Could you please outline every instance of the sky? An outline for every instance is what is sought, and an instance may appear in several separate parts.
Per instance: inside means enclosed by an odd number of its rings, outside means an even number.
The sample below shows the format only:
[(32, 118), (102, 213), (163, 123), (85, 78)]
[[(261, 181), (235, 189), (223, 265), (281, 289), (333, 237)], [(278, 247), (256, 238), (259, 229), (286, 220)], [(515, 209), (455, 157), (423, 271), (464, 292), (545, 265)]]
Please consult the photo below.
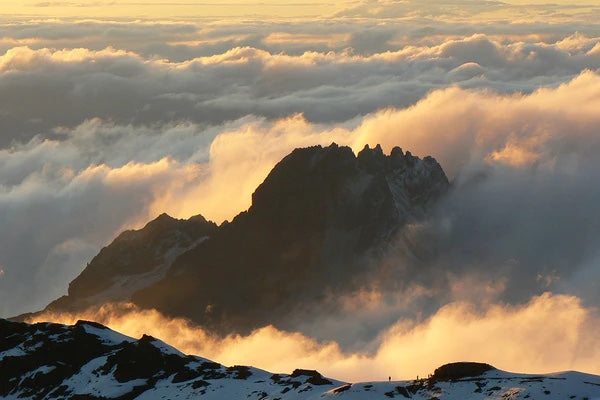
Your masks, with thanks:
[[(256, 343), (283, 334), (298, 353), (340, 377), (361, 378), (358, 360), (369, 363), (385, 377), (392, 365), (391, 354), (413, 360), (414, 369), (399, 369), (396, 374), (409, 375), (466, 354), (513, 369), (594, 369), (589, 355), (600, 355), (600, 341), (589, 334), (599, 326), (600, 192), (600, 5), (595, 1), (533, 1), (417, 0), (209, 2), (177, 1), (4, 1), (0, 20), (0, 317), (38, 310), (62, 294), (91, 258), (123, 229), (138, 228), (164, 211), (182, 219), (199, 213), (219, 224), (249, 207), (251, 193), (278, 160), (296, 147), (335, 142), (357, 149), (380, 142), (386, 152), (397, 145), (420, 156), (434, 155), (456, 188), (426, 224), (410, 227), (416, 238), (436, 237), (445, 256), (429, 261), (440, 269), (456, 269), (446, 305), (423, 319), (401, 320), (401, 309), (417, 302), (426, 288), (411, 288), (411, 296), (400, 298), (367, 287), (361, 294), (371, 309), (350, 293), (343, 313), (307, 322), (303, 332), (314, 332), (316, 325), (335, 333), (345, 331), (357, 315), (373, 325), (368, 353), (347, 354), (334, 342), (323, 344), (305, 333), (294, 337), (270, 327), (238, 342), (247, 344), (246, 363), (264, 353)], [(481, 332), (496, 332), (504, 324), (516, 325), (537, 315), (548, 344), (569, 338), (557, 352), (517, 362), (529, 342), (499, 335), (500, 352), (471, 353), (435, 336), (468, 320)], [(237, 358), (224, 352), (227, 346), (216, 342), (211, 349), (188, 346), (234, 364)], [(432, 365), (415, 366), (425, 356), (402, 349), (427, 347), (443, 349), (430, 356)], [(553, 318), (560, 309), (574, 322), (557, 328)], [(520, 277), (535, 277), (537, 287), (519, 286)], [(282, 357), (265, 360), (261, 367), (288, 368), (275, 362)], [(514, 337), (532, 337), (525, 326)]]

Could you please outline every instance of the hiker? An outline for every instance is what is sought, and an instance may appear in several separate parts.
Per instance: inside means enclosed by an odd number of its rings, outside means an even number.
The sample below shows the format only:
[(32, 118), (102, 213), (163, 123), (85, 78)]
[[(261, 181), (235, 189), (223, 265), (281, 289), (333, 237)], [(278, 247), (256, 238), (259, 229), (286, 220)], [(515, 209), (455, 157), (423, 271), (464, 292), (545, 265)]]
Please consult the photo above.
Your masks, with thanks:
[(390, 383), (391, 381), (391, 377), (390, 375), (388, 379), (389, 381)]

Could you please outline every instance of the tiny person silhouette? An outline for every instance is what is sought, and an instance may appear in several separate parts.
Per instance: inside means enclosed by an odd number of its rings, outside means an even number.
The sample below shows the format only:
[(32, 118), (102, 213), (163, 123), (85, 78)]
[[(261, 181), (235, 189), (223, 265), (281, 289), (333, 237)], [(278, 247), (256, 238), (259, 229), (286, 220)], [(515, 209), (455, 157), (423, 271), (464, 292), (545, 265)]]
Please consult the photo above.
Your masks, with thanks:
[(390, 375), (388, 379), (389, 381), (390, 383), (391, 381), (391, 377)]

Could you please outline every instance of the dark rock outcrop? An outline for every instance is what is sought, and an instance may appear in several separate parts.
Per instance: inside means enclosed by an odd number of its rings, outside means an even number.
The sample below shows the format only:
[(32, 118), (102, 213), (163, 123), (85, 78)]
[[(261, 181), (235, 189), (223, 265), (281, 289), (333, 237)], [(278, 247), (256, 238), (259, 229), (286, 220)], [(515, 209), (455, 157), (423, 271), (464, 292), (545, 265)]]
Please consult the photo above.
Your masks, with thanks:
[(438, 381), (448, 381), (479, 376), (488, 371), (495, 370), (495, 368), (489, 364), (472, 362), (458, 362), (454, 363), (446, 364), (436, 369), (431, 379)]
[(88, 335), (84, 327), (86, 322), (81, 322), (74, 326), (68, 327), (58, 324), (42, 323), (31, 325), (0, 320), (0, 337), (2, 337), (0, 352), (6, 351), (11, 349), (16, 350), (13, 354), (3, 357), (0, 361), (0, 397), (6, 397), (18, 388), (24, 397), (34, 395), (42, 398), (59, 387), (63, 380), (75, 373), (90, 360), (103, 354), (109, 349), (96, 336)]
[(314, 385), (329, 385), (333, 383), (321, 375), (318, 371), (314, 370), (299, 369), (295, 369), (290, 376), (294, 378), (302, 376), (308, 377), (307, 382)]
[[(121, 335), (99, 324), (79, 320), (74, 326), (49, 323), (27, 324), (0, 319), (0, 382), (0, 398), (12, 398), (111, 399), (126, 400), (133, 399), (145, 392), (152, 394), (157, 387), (164, 391), (165, 387), (169, 388), (170, 398), (177, 398), (182, 393), (196, 397), (210, 390), (214, 391), (229, 386), (248, 391), (248, 397), (258, 389), (273, 389), (261, 384), (267, 380), (270, 373), (245, 366), (226, 367), (199, 357), (185, 355), (150, 336), (144, 335), (138, 340)], [(324, 379), (316, 370), (308, 375), (296, 376), (292, 382), (290, 375), (279, 375), (281, 379), (274, 388), (276, 394), (283, 388), (292, 391), (299, 391), (315, 384), (334, 385), (331, 381)], [(232, 382), (247, 380), (256, 374), (257, 380), (240, 385)]]

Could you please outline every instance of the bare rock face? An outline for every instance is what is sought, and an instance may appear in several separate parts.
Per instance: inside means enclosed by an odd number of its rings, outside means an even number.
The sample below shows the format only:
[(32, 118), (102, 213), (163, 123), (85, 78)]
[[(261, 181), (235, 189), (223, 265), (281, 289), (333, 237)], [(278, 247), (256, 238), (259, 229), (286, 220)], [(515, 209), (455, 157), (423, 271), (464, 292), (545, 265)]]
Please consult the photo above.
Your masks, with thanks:
[(58, 299), (48, 306), (48, 310), (61, 311), (75, 311), (106, 302), (128, 301), (133, 293), (153, 282), (162, 279), (176, 257), (212, 235), (217, 229), (217, 225), (198, 215), (186, 220), (175, 219), (166, 214), (162, 214), (141, 229), (124, 231), (109, 245), (101, 250), (91, 261), (80, 275), (69, 284), (68, 295)]
[(390, 156), (384, 155), (379, 145), (373, 149), (366, 147), (356, 157), (350, 148), (333, 145), (326, 147), (317, 146), (295, 150), (278, 163), (252, 196), (252, 206), (229, 223), (221, 226), (213, 236), (178, 258), (166, 278), (134, 294), (133, 299), (139, 306), (157, 308), (169, 314), (186, 316), (218, 332), (244, 332), (269, 324), (289, 329), (288, 316), (292, 308), (317, 306), (324, 295), (345, 290), (368, 271), (368, 264), (381, 253), (400, 228), (407, 222), (422, 217), (426, 211), (448, 188), (448, 181), (439, 164), (432, 158), (420, 159), (395, 147)]
[(448, 381), (479, 376), (488, 371), (495, 370), (493, 366), (485, 363), (469, 362), (457, 362), (455, 363), (446, 364), (436, 369), (435, 370), (432, 378), (437, 381)]
[(317, 146), (297, 149), (280, 161), (253, 194), (251, 208), (219, 227), (199, 216), (186, 221), (174, 219), (164, 214), (139, 231), (126, 231), (98, 254), (69, 288), (69, 294), (48, 306), (53, 310), (77, 310), (111, 301), (132, 301), (143, 308), (153, 308), (172, 316), (184, 316), (218, 333), (244, 332), (269, 324), (291, 329), (289, 314), (293, 308), (311, 309), (318, 306), (323, 297), (349, 288), (369, 271), (369, 265), (383, 252), (400, 229), (408, 222), (420, 219), (448, 188), (449, 183), (440, 165), (432, 157), (418, 158), (396, 147), (386, 156), (379, 145), (372, 149), (367, 146), (356, 155), (350, 148), (333, 144), (327, 147)]

